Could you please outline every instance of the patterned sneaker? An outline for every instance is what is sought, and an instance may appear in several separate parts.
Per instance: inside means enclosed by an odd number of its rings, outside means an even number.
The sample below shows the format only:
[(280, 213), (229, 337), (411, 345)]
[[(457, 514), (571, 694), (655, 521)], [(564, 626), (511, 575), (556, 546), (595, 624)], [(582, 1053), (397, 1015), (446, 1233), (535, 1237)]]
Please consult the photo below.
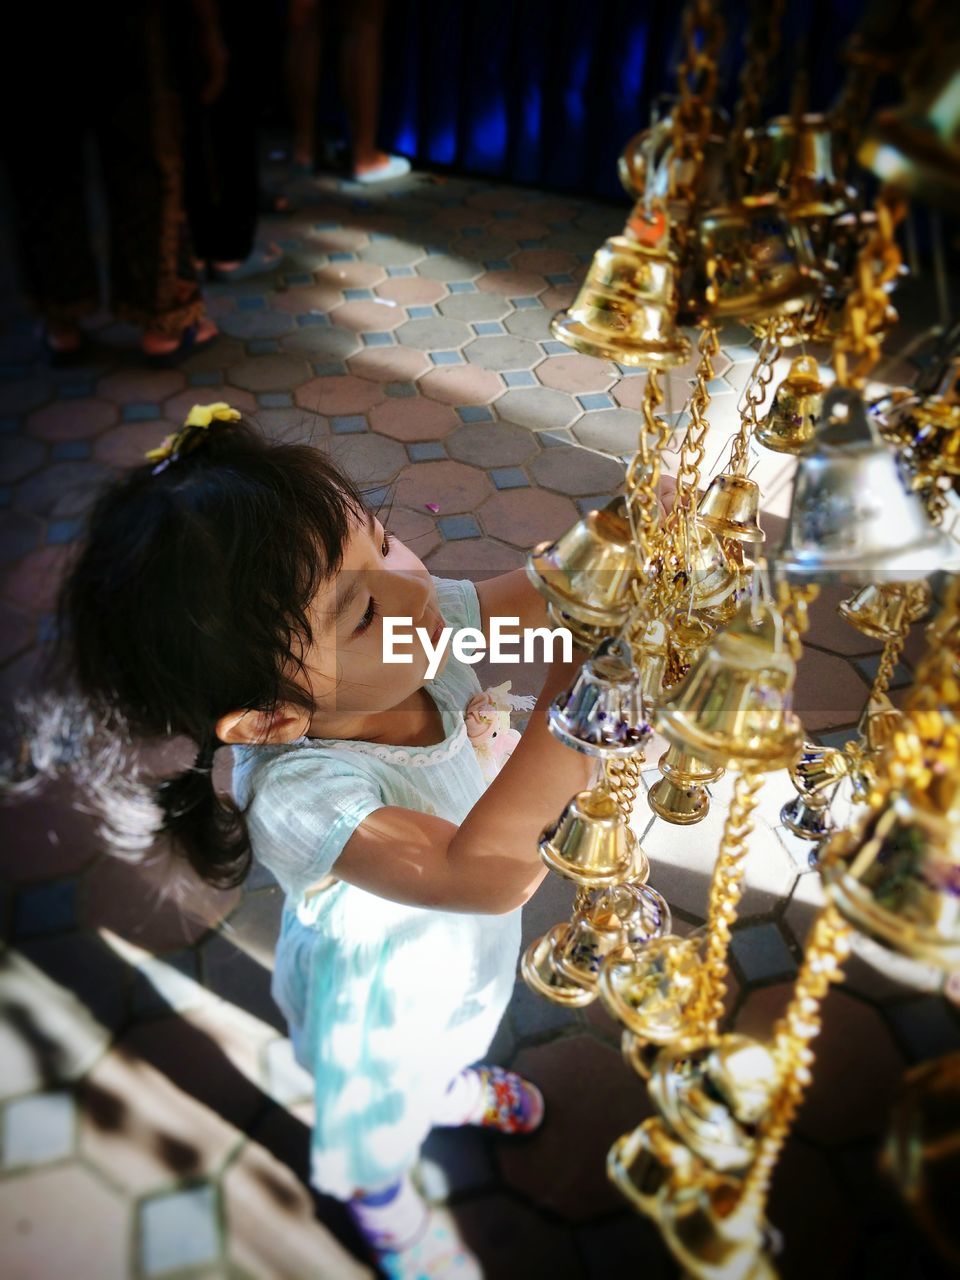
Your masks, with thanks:
[(484, 1280), (484, 1274), (478, 1259), (467, 1247), (461, 1238), (452, 1215), (447, 1209), (433, 1208), (429, 1214), (424, 1232), (414, 1244), (402, 1250), (378, 1252), (375, 1256), (382, 1275), (388, 1280)]
[(541, 1090), (518, 1074), (494, 1065), (474, 1068), (481, 1081), (481, 1105), (483, 1109), (477, 1118), (471, 1118), (472, 1123), (507, 1134), (528, 1134), (538, 1129), (544, 1118), (545, 1105)]

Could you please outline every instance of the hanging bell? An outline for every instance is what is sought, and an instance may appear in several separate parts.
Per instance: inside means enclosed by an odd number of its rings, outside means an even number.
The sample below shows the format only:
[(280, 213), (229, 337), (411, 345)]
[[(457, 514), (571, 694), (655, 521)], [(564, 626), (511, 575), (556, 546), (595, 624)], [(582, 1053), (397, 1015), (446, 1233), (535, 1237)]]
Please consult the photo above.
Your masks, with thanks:
[(799, 754), (802, 741), (800, 723), (791, 710), (791, 697), (796, 668), (783, 640), (783, 623), (778, 613), (769, 606), (762, 605), (756, 623), (750, 602), (744, 605), (726, 630), (717, 635), (681, 682), (666, 695), (656, 710), (656, 724), (667, 740), (710, 764), (767, 772), (789, 766)]
[(874, 696), (868, 704), (865, 715), (863, 735), (868, 752), (875, 756), (891, 745), (895, 734), (902, 730), (904, 723), (903, 713), (893, 705), (889, 697), (884, 694)]
[(755, 1156), (757, 1127), (766, 1114), (779, 1079), (773, 1055), (766, 1046), (740, 1033), (723, 1035), (715, 1045), (664, 1047), (654, 1063), (648, 1086), (651, 1099), (668, 1127), (690, 1150), (719, 1172), (734, 1172), (745, 1168)]
[(648, 623), (642, 634), (632, 641), (634, 661), (640, 673), (640, 683), (642, 695), (646, 704), (653, 703), (660, 697), (668, 654), (667, 629), (662, 619), (656, 619)]
[(656, 815), (675, 825), (690, 825), (701, 821), (709, 811), (710, 799), (704, 784), (718, 780), (724, 770), (720, 767), (707, 764), (679, 746), (670, 745), (658, 762), (662, 777), (648, 790), (648, 802)]
[(927, 64), (924, 77), (915, 87), (912, 100), (903, 106), (877, 112), (857, 155), (858, 162), (871, 171), (885, 184), (921, 201), (954, 211), (960, 211), (960, 76), (956, 69), (957, 46), (948, 40), (941, 49), (942, 61), (938, 73)]
[(592, 626), (563, 612), (553, 601), (548, 599), (546, 603), (547, 614), (553, 628), (564, 628), (570, 632), (573, 643), (578, 649), (593, 653), (603, 641), (615, 637), (619, 630), (621, 624), (610, 627)]
[(777, 389), (769, 412), (754, 434), (757, 441), (767, 448), (777, 452), (799, 455), (807, 451), (814, 440), (816, 425), (822, 409), (824, 389), (816, 360), (809, 356), (800, 356), (792, 361), (788, 374)]
[(645, 719), (639, 684), (639, 674), (633, 664), (629, 645), (624, 640), (604, 640), (591, 659), (582, 665), (571, 688), (557, 697), (548, 710), (548, 728), (564, 744), (585, 754), (606, 758), (625, 757), (640, 751), (652, 735), (652, 729)]
[(570, 1007), (582, 1007), (591, 1003), (595, 996), (594, 992), (568, 980), (559, 973), (555, 961), (557, 950), (565, 940), (570, 928), (568, 924), (562, 923), (553, 927), (546, 935), (530, 944), (521, 959), (521, 975), (530, 990), (554, 1003)]
[(799, 312), (818, 289), (822, 278), (812, 265), (812, 250), (802, 226), (791, 220), (778, 208), (776, 196), (747, 197), (739, 204), (714, 207), (697, 216), (692, 229), (692, 265), (683, 282), (679, 319), (681, 324), (762, 317)]
[(764, 539), (764, 534), (759, 522), (760, 496), (759, 486), (747, 477), (728, 473), (721, 473), (713, 478), (699, 502), (697, 510), (697, 520), (722, 539), (751, 544), (761, 543)]
[(648, 200), (664, 205), (670, 202), (673, 190), (681, 190), (694, 184), (700, 201), (714, 204), (722, 201), (727, 185), (729, 116), (721, 109), (713, 107), (709, 134), (701, 145), (699, 156), (677, 157), (673, 144), (674, 128), (672, 117), (667, 116), (630, 138), (618, 160), (617, 168), (620, 181), (628, 196), (637, 201)]
[(667, 558), (666, 572), (672, 574), (673, 582), (683, 594), (684, 601), (690, 609), (700, 610), (715, 607), (731, 596), (740, 584), (737, 569), (716, 533), (700, 521), (698, 516), (680, 512), (671, 514), (665, 523), (664, 530), (671, 546), (671, 553)]
[(861, 588), (838, 605), (838, 613), (862, 634), (885, 642), (898, 637), (905, 628), (921, 618), (926, 613), (930, 597), (927, 583), (896, 583), (870, 584)]
[(814, 451), (799, 459), (786, 535), (777, 565), (792, 579), (856, 581), (907, 581), (960, 566), (960, 548), (929, 522), (919, 497), (910, 491), (866, 410), (862, 397), (852, 389), (834, 386), (825, 398)]
[(684, 363), (691, 353), (690, 343), (676, 324), (678, 260), (666, 246), (650, 247), (626, 235), (609, 238), (594, 255), (589, 271), (572, 306), (555, 316), (551, 324), (552, 335), (574, 350), (624, 365), (663, 369)]
[(659, 1045), (651, 1044), (637, 1036), (630, 1030), (624, 1029), (621, 1035), (621, 1054), (626, 1066), (632, 1070), (643, 1080), (648, 1080), (658, 1053), (661, 1049)]
[(605, 1007), (622, 1025), (642, 1039), (657, 1044), (666, 1044), (677, 1040), (689, 1030), (691, 1013), (700, 993), (703, 973), (697, 940), (668, 934), (651, 941), (635, 956), (628, 951), (610, 953), (601, 967), (598, 988)]
[(541, 858), (553, 870), (578, 884), (590, 887), (618, 883), (628, 880), (645, 880), (650, 871), (646, 858), (612, 794), (601, 786), (578, 793), (567, 805), (558, 821), (543, 832), (539, 844)]
[(759, 129), (746, 131), (751, 158), (748, 168), (753, 190), (759, 194), (775, 191), (783, 192), (783, 203), (792, 215), (807, 220), (820, 220), (837, 216), (845, 207), (850, 194), (836, 175), (834, 159), (834, 129), (830, 120), (822, 114), (805, 113), (799, 116), (778, 116)]
[(671, 1135), (659, 1117), (650, 1117), (630, 1133), (621, 1136), (612, 1146), (607, 1156), (607, 1173), (610, 1180), (636, 1210), (652, 1218), (657, 1219), (659, 1200), (666, 1186), (677, 1181), (688, 1183), (698, 1177), (702, 1164), (689, 1149)]
[(929, 795), (893, 794), (883, 806), (869, 812), (858, 828), (837, 833), (822, 854), (821, 871), (827, 895), (841, 913), (860, 932), (902, 954), (949, 971), (960, 965), (960, 779), (953, 761), (951, 777), (940, 781), (949, 798), (935, 808)]
[(688, 612), (675, 615), (670, 624), (667, 637), (668, 647), (667, 662), (663, 680), (664, 689), (672, 689), (689, 670), (713, 638), (715, 630), (703, 616)]
[(662, 936), (669, 931), (671, 920), (669, 908), (660, 894), (643, 884), (631, 884), (587, 891), (584, 909), (577, 912), (565, 937), (556, 948), (554, 960), (557, 971), (561, 977), (595, 993), (599, 971), (604, 958), (613, 951), (625, 947), (637, 951), (653, 938)]
[(799, 793), (808, 797), (814, 797), (836, 785), (847, 774), (848, 758), (843, 751), (835, 748), (804, 742), (799, 759), (791, 766), (789, 772), (791, 781)]
[(535, 548), (527, 560), (527, 574), (538, 590), (562, 612), (593, 627), (620, 627), (625, 621), (632, 602), (631, 584), (636, 574), (636, 557), (625, 501), (621, 496), (598, 510), (591, 511), (555, 542)]
[(658, 1222), (665, 1243), (687, 1280), (776, 1280), (777, 1273), (763, 1251), (765, 1225), (754, 1203), (741, 1198), (742, 1181), (729, 1175), (716, 1174), (698, 1181), (667, 1183), (658, 1200)]
[(900, 431), (906, 433), (911, 460), (917, 470), (932, 477), (946, 476), (952, 479), (960, 475), (960, 403), (931, 395), (912, 409), (900, 424)]
[(810, 795), (800, 794), (782, 806), (780, 813), (780, 822), (799, 839), (815, 842), (819, 842), (827, 838), (834, 829), (827, 801)]

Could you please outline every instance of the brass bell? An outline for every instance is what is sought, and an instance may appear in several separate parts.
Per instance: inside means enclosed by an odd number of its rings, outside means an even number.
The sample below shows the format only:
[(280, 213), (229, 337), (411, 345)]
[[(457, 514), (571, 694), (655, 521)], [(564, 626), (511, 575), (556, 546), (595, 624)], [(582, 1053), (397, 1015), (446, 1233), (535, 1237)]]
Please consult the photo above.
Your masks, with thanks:
[(911, 409), (900, 426), (901, 432), (906, 432), (911, 461), (917, 470), (934, 477), (944, 476), (954, 478), (960, 475), (960, 403), (932, 395)]
[(640, 686), (645, 703), (651, 703), (660, 697), (668, 654), (667, 629), (662, 619), (655, 619), (648, 623), (643, 632), (632, 640), (632, 646), (635, 664), (640, 673)]
[(697, 216), (692, 229), (692, 263), (689, 275), (684, 277), (679, 323), (718, 322), (725, 319), (744, 319), (799, 312), (818, 289), (821, 278), (812, 265), (812, 251), (803, 229), (779, 210), (775, 196), (748, 197), (738, 204), (714, 207)]
[(864, 738), (867, 749), (873, 756), (883, 751), (892, 743), (894, 735), (902, 730), (904, 720), (903, 713), (893, 705), (889, 697), (884, 694), (873, 697), (868, 705), (864, 719)]
[(672, 1043), (688, 1031), (691, 1012), (700, 994), (703, 973), (697, 940), (669, 934), (649, 942), (636, 956), (628, 951), (610, 953), (601, 967), (598, 988), (605, 1007), (622, 1025), (644, 1040), (658, 1044)]
[(623, 885), (586, 891), (584, 908), (577, 912), (565, 937), (555, 950), (555, 967), (562, 978), (595, 992), (602, 960), (613, 951), (625, 947), (638, 950), (654, 937), (659, 937), (669, 932), (671, 917), (668, 905), (659, 893), (644, 884)]
[(612, 638), (619, 632), (620, 624), (609, 627), (592, 626), (563, 612), (553, 601), (548, 599), (546, 603), (547, 614), (551, 624), (554, 628), (562, 627), (569, 631), (574, 645), (582, 650), (592, 653), (604, 640)]
[(697, 520), (723, 539), (752, 544), (763, 542), (764, 534), (759, 522), (760, 496), (759, 486), (749, 478), (735, 474), (721, 473), (713, 478), (699, 502), (697, 510)]
[(672, 689), (696, 661), (713, 638), (715, 630), (704, 617), (691, 612), (685, 612), (674, 616), (667, 632), (668, 653), (663, 682), (664, 689)]
[(691, 352), (690, 343), (677, 326), (676, 315), (678, 303), (677, 260), (668, 247), (649, 247), (626, 235), (609, 238), (596, 253), (578, 295), (570, 307), (554, 317), (550, 328), (555, 337), (576, 351), (625, 365), (664, 369), (686, 362)]
[(552, 544), (536, 547), (527, 560), (527, 574), (538, 590), (562, 612), (593, 627), (619, 627), (626, 620), (632, 601), (631, 585), (636, 573), (636, 556), (624, 498), (616, 498), (604, 507), (590, 512)]
[(710, 132), (703, 143), (700, 157), (677, 157), (673, 145), (673, 119), (667, 115), (651, 127), (632, 136), (625, 146), (617, 165), (619, 179), (628, 196), (637, 201), (649, 199), (664, 205), (670, 202), (672, 188), (681, 189), (694, 182), (699, 200), (711, 204), (722, 202), (727, 185), (729, 117), (722, 109), (713, 108)]
[(631, 1030), (623, 1029), (621, 1036), (621, 1054), (626, 1066), (632, 1070), (643, 1080), (648, 1080), (661, 1045), (651, 1044), (637, 1036)]
[(540, 856), (548, 866), (566, 878), (588, 887), (645, 879), (650, 870), (645, 857), (612, 794), (602, 786), (578, 793), (567, 805), (557, 822), (544, 830), (539, 843)]
[(571, 688), (558, 696), (548, 710), (548, 727), (555, 737), (572, 748), (585, 754), (608, 758), (627, 756), (641, 750), (652, 734), (652, 729), (645, 719), (639, 684), (639, 674), (633, 664), (629, 645), (623, 640), (604, 640), (591, 659), (582, 665)]
[(801, 794), (808, 796), (815, 796), (833, 787), (847, 774), (848, 758), (842, 750), (804, 742), (799, 759), (791, 766), (789, 772), (792, 783)]
[(809, 356), (800, 356), (793, 360), (788, 373), (777, 389), (769, 412), (755, 432), (755, 437), (760, 444), (776, 452), (798, 455), (808, 450), (814, 440), (816, 424), (821, 414), (824, 390), (816, 360)]
[(960, 80), (955, 65), (956, 47), (947, 40), (942, 49), (943, 61), (938, 74), (928, 66), (910, 101), (902, 107), (880, 111), (875, 116), (857, 155), (858, 162), (870, 170), (885, 184), (916, 198), (950, 210), (960, 210)]
[(829, 813), (829, 804), (818, 797), (806, 794), (800, 794), (780, 808), (780, 822), (798, 838), (814, 842), (820, 842), (829, 836), (833, 829), (833, 823)]
[(690, 825), (701, 821), (709, 811), (710, 799), (704, 785), (717, 780), (724, 773), (721, 767), (707, 764), (679, 746), (670, 745), (658, 762), (662, 776), (648, 791), (648, 802), (656, 815), (675, 825)]
[(799, 754), (802, 741), (800, 724), (790, 707), (796, 667), (784, 643), (781, 617), (770, 606), (762, 605), (755, 623), (752, 604), (746, 602), (727, 629), (716, 636), (682, 681), (667, 694), (656, 709), (656, 724), (667, 740), (710, 764), (769, 771), (789, 766)]
[(722, 1036), (716, 1045), (669, 1047), (662, 1049), (653, 1066), (648, 1085), (650, 1097), (668, 1128), (692, 1151), (718, 1172), (732, 1172), (745, 1168), (755, 1155), (757, 1126), (766, 1114), (779, 1077), (772, 1052), (764, 1045), (739, 1033)]
[(948, 798), (934, 805), (929, 795), (891, 794), (885, 804), (869, 812), (857, 828), (837, 833), (822, 854), (821, 871), (827, 895), (841, 913), (857, 930), (898, 952), (949, 971), (960, 965), (960, 776), (938, 779)]
[(825, 398), (814, 451), (799, 459), (786, 535), (777, 563), (789, 578), (849, 581), (906, 581), (960, 565), (960, 548), (929, 522), (920, 499), (906, 484), (891, 453), (882, 443), (876, 426), (868, 417), (862, 397), (852, 389), (834, 386)]
[(562, 945), (570, 929), (568, 924), (562, 923), (553, 927), (547, 934), (530, 944), (521, 959), (521, 974), (527, 986), (535, 993), (555, 1003), (571, 1007), (582, 1007), (591, 1003), (595, 997), (594, 992), (563, 977), (557, 969), (555, 962), (557, 948)]
[(838, 605), (838, 613), (864, 635), (884, 641), (896, 638), (905, 628), (922, 617), (929, 606), (929, 587), (923, 581), (919, 583), (894, 583), (870, 584), (861, 588)]
[(750, 150), (749, 170), (754, 191), (761, 193), (778, 190), (784, 193), (784, 204), (794, 216), (809, 219), (829, 218), (841, 212), (846, 205), (847, 191), (836, 175), (834, 161), (834, 129), (828, 118), (820, 114), (805, 114), (798, 116), (776, 116), (760, 129), (747, 131), (747, 139)]
[(737, 569), (717, 534), (699, 520), (699, 516), (673, 512), (665, 523), (664, 530), (672, 546), (672, 553), (668, 558), (667, 572), (672, 572), (674, 582), (687, 592), (686, 602), (690, 608), (700, 610), (717, 606), (733, 594), (740, 582)]
[(650, 1117), (632, 1131), (619, 1138), (610, 1149), (607, 1159), (607, 1173), (610, 1180), (634, 1208), (656, 1220), (659, 1200), (665, 1187), (675, 1181), (689, 1182), (698, 1176), (700, 1164), (693, 1152), (671, 1135), (659, 1117)]
[(777, 1273), (763, 1252), (765, 1225), (754, 1204), (741, 1198), (742, 1181), (729, 1175), (715, 1174), (707, 1179), (669, 1182), (658, 1199), (658, 1221), (665, 1243), (688, 1280), (775, 1280)]

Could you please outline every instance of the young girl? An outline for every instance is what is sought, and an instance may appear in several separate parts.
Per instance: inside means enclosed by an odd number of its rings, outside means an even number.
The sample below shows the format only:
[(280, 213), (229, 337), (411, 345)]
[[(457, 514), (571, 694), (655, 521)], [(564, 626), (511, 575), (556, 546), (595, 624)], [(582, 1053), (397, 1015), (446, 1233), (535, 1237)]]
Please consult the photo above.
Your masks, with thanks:
[[(60, 649), (86, 727), (83, 751), (73, 743), (74, 770), (99, 799), (116, 840), (128, 848), (167, 831), (199, 875), (220, 887), (241, 883), (254, 855), (275, 873), (286, 894), (272, 987), (300, 1061), (316, 1079), (311, 1182), (346, 1203), (384, 1272), (395, 1277), (470, 1277), (482, 1274), (445, 1213), (427, 1210), (409, 1175), (432, 1124), (483, 1124), (508, 1133), (532, 1131), (542, 1120), (542, 1097), (533, 1085), (497, 1067), (470, 1068), (486, 1052), (512, 993), (520, 939), (520, 909), (546, 874), (536, 851), (540, 831), (591, 778), (591, 761), (555, 742), (545, 726), (545, 706), (573, 679), (578, 663), (553, 663), (526, 733), (488, 788), (464, 720), (464, 711), (483, 707), (475, 670), (449, 654), (434, 681), (426, 683), (427, 653), (417, 640), (408, 666), (383, 662), (382, 617), (406, 617), (436, 640), (442, 626), (488, 628), (491, 616), (518, 617), (521, 626), (548, 625), (542, 601), (520, 570), (474, 585), (433, 578), (409, 548), (388, 533), (349, 479), (312, 447), (269, 444), (226, 405), (194, 409), (184, 429), (101, 496), (92, 513), (87, 541), (62, 590)], [(117, 744), (184, 734), (198, 747), (195, 766), (146, 793)], [(213, 755), (223, 743), (234, 746), (234, 804), (216, 795), (212, 782)]]

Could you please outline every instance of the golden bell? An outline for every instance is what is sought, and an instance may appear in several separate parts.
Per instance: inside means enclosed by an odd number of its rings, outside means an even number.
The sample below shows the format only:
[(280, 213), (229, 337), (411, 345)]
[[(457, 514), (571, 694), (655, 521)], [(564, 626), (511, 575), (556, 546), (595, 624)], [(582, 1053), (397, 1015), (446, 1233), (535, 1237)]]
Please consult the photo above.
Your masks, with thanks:
[(648, 1080), (657, 1055), (660, 1050), (660, 1046), (648, 1042), (635, 1035), (631, 1030), (623, 1029), (621, 1036), (621, 1054), (625, 1064), (643, 1080)]
[(824, 390), (816, 360), (809, 356), (800, 356), (792, 361), (788, 374), (777, 389), (769, 412), (755, 432), (755, 437), (760, 444), (773, 451), (796, 455), (806, 452), (814, 441), (816, 424), (821, 414)]
[(724, 773), (722, 768), (708, 764), (676, 745), (670, 745), (658, 762), (662, 776), (648, 791), (648, 802), (656, 815), (675, 825), (690, 825), (701, 821), (709, 811), (710, 799), (704, 784), (717, 780)]
[(894, 735), (902, 730), (904, 722), (903, 713), (893, 705), (889, 697), (883, 694), (874, 696), (868, 705), (864, 719), (864, 737), (867, 749), (871, 754), (876, 755), (884, 750), (892, 743)]
[(694, 182), (700, 202), (717, 203), (723, 199), (727, 183), (728, 159), (728, 144), (726, 135), (730, 120), (722, 109), (713, 108), (709, 134), (702, 144), (700, 157), (677, 157), (673, 145), (674, 122), (669, 115), (658, 121), (651, 127), (632, 136), (625, 146), (617, 163), (618, 176), (625, 191), (633, 199), (638, 201), (648, 199), (666, 205), (671, 200), (671, 187), (681, 189)]
[(656, 724), (667, 740), (710, 764), (767, 772), (789, 766), (799, 754), (802, 741), (800, 724), (790, 707), (796, 667), (784, 643), (781, 618), (772, 608), (763, 604), (755, 623), (752, 604), (746, 602), (727, 629), (717, 635), (681, 682), (662, 699), (655, 713)]
[(640, 686), (645, 703), (651, 703), (657, 700), (661, 693), (668, 654), (667, 631), (664, 622), (659, 619), (653, 619), (646, 627), (642, 634), (632, 641), (634, 661), (640, 673)]
[(593, 627), (619, 627), (625, 621), (632, 602), (631, 583), (636, 575), (636, 557), (624, 498), (616, 498), (604, 507), (590, 512), (552, 544), (535, 548), (527, 559), (527, 574), (539, 591), (562, 612)]
[(907, 433), (911, 459), (917, 470), (934, 477), (945, 476), (954, 478), (960, 475), (960, 403), (933, 395), (911, 409), (900, 428)]
[(693, 226), (692, 264), (688, 277), (685, 273), (679, 315), (680, 323), (717, 322), (724, 319), (744, 319), (799, 312), (817, 291), (822, 277), (812, 266), (812, 252), (804, 229), (778, 209), (776, 197), (747, 197), (739, 204), (710, 208), (697, 217)]
[(764, 534), (759, 522), (760, 494), (759, 486), (747, 477), (722, 472), (713, 478), (699, 502), (697, 510), (697, 519), (721, 538), (752, 544), (764, 541)]
[(960, 964), (960, 806), (957, 801), (960, 777), (939, 780), (951, 797), (947, 805), (934, 808), (930, 796), (892, 794), (884, 805), (869, 812), (857, 828), (837, 833), (822, 854), (821, 871), (827, 895), (844, 917), (860, 932), (900, 953), (949, 971)]
[(630, 879), (645, 879), (650, 870), (645, 857), (612, 794), (600, 786), (577, 794), (567, 805), (557, 823), (545, 829), (539, 843), (541, 857), (550, 868), (576, 883), (589, 887), (617, 883)]
[(956, 1188), (960, 1179), (960, 1055), (956, 1052), (921, 1064), (906, 1073), (900, 1094), (893, 1106), (889, 1128), (881, 1159), (881, 1167), (892, 1180), (920, 1228), (954, 1268), (960, 1268), (960, 1231), (955, 1210)]
[(595, 993), (599, 971), (603, 960), (612, 951), (626, 947), (636, 951), (653, 938), (662, 936), (669, 931), (671, 920), (669, 908), (662, 896), (647, 885), (631, 884), (587, 891), (584, 909), (577, 913), (564, 939), (556, 948), (554, 962), (559, 976)]
[(800, 458), (797, 468), (786, 537), (776, 560), (789, 579), (857, 581), (907, 581), (960, 565), (960, 548), (929, 521), (918, 495), (910, 491), (891, 452), (882, 444), (876, 424), (869, 418), (861, 395), (852, 389), (834, 385), (825, 397), (813, 451)]
[(838, 613), (864, 635), (884, 641), (896, 638), (907, 626), (921, 618), (928, 608), (929, 590), (926, 583), (883, 583), (864, 586), (838, 605)]
[(672, 573), (674, 582), (686, 593), (686, 602), (691, 609), (707, 609), (719, 605), (737, 590), (740, 581), (737, 569), (717, 534), (699, 520), (699, 516), (690, 517), (682, 513), (672, 513), (665, 522), (664, 529), (672, 544), (672, 553), (668, 558), (667, 572)]
[(760, 129), (746, 131), (751, 155), (749, 169), (753, 188), (758, 194), (778, 190), (784, 193), (784, 204), (794, 216), (809, 219), (833, 217), (845, 208), (847, 191), (834, 172), (834, 129), (827, 117), (819, 114), (804, 114), (800, 116), (776, 116)]
[(556, 968), (555, 958), (558, 947), (562, 945), (570, 929), (569, 924), (563, 923), (553, 927), (546, 935), (530, 944), (521, 959), (521, 974), (527, 986), (537, 994), (555, 1003), (570, 1007), (582, 1007), (591, 1003), (595, 996), (594, 992), (563, 977)]
[(902, 107), (881, 111), (876, 114), (857, 155), (860, 164), (874, 172), (881, 182), (920, 200), (954, 211), (960, 210), (960, 75), (955, 68), (956, 49), (947, 44), (942, 51), (945, 57), (941, 75), (931, 75), (928, 66), (923, 82), (913, 100)]
[(723, 1035), (715, 1046), (662, 1048), (653, 1066), (648, 1086), (651, 1099), (672, 1133), (716, 1171), (731, 1172), (746, 1168), (756, 1153), (756, 1127), (766, 1114), (779, 1077), (772, 1052), (764, 1045), (739, 1033)]
[(780, 822), (798, 838), (818, 843), (830, 835), (834, 825), (831, 818), (827, 801), (811, 795), (799, 794), (792, 800), (783, 805), (780, 812)]
[(658, 1199), (658, 1220), (664, 1241), (685, 1275), (693, 1280), (774, 1280), (776, 1272), (763, 1252), (764, 1224), (752, 1202), (741, 1201), (741, 1181), (728, 1175), (714, 1174), (712, 1178), (668, 1183)]
[(663, 682), (664, 689), (672, 689), (687, 672), (713, 638), (715, 630), (704, 617), (690, 612), (685, 612), (674, 616), (667, 632), (668, 653)]
[(833, 787), (847, 772), (848, 758), (842, 750), (804, 742), (798, 759), (790, 768), (789, 772), (792, 783), (801, 794), (808, 796), (814, 796)]
[(691, 352), (690, 343), (677, 326), (676, 315), (678, 303), (677, 260), (667, 247), (651, 248), (625, 235), (609, 238), (596, 253), (578, 295), (570, 307), (554, 317), (550, 328), (555, 337), (576, 351), (625, 365), (664, 369), (686, 362)]
[(551, 733), (566, 745), (582, 753), (607, 758), (627, 756), (641, 750), (652, 734), (652, 729), (645, 719), (638, 673), (632, 662), (631, 650), (625, 640), (604, 640), (590, 659), (582, 665), (570, 689), (558, 695), (549, 708), (547, 722)]
[(574, 645), (578, 648), (591, 653), (606, 639), (615, 637), (622, 624), (609, 627), (593, 626), (563, 612), (553, 601), (548, 599), (546, 603), (547, 614), (553, 628), (562, 627), (569, 631)]
[(657, 1219), (659, 1199), (666, 1186), (678, 1181), (688, 1184), (700, 1174), (700, 1163), (692, 1152), (668, 1132), (660, 1117), (651, 1117), (632, 1131), (619, 1138), (610, 1149), (607, 1159), (607, 1175), (613, 1184), (636, 1210), (652, 1218)]
[(627, 950), (611, 953), (601, 966), (598, 989), (606, 1009), (624, 1026), (642, 1039), (658, 1044), (668, 1044), (678, 1039), (688, 1031), (691, 1010), (699, 996), (702, 980), (702, 968), (697, 940), (669, 934), (649, 942), (636, 956)]

